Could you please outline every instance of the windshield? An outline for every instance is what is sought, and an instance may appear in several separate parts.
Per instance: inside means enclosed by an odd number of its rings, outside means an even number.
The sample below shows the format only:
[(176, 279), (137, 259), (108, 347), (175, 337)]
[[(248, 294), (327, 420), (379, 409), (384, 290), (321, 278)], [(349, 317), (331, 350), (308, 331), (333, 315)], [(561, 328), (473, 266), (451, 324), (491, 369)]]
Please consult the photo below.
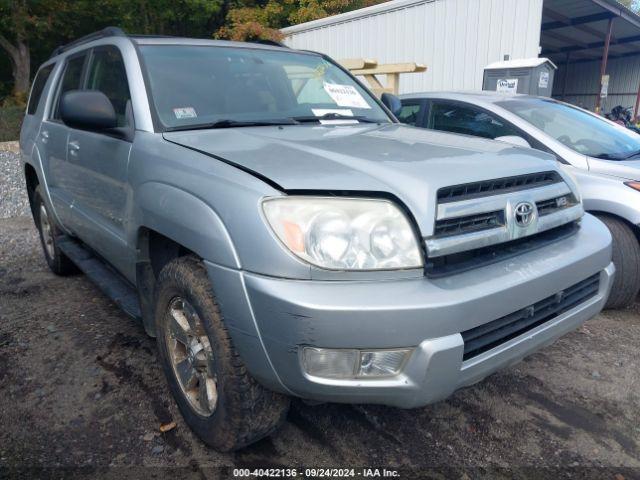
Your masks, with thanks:
[(618, 125), (613, 125), (603, 119), (571, 106), (551, 100), (539, 99), (520, 99), (514, 98), (497, 103), (502, 107), (523, 119), (578, 153), (597, 158), (613, 160), (621, 160), (633, 157), (640, 156), (640, 136), (630, 130)]
[(210, 46), (176, 45), (140, 46), (148, 76), (152, 100), (161, 123), (168, 129), (180, 129), (218, 123), (217, 127), (256, 123), (291, 123), (297, 116), (305, 122), (322, 116), (336, 118), (355, 116), (362, 121), (391, 122), (389, 118), (372, 96), (340, 68), (318, 55), (275, 50)]

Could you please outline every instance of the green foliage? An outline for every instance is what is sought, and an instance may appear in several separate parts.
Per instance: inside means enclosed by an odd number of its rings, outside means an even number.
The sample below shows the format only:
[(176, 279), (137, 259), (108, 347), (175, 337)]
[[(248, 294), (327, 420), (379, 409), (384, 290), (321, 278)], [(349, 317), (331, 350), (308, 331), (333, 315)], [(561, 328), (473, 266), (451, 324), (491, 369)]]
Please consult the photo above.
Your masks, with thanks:
[(266, 1), (238, 1), (230, 8), (226, 17), (226, 23), (214, 33), (216, 38), (225, 38), (235, 40), (243, 40), (264, 39), (281, 40), (282, 36), (279, 29), (292, 24), (296, 24), (314, 20), (356, 9), (362, 8), (382, 2), (382, 0), (268, 0)]
[(637, 13), (640, 13), (640, 0), (618, 0), (618, 1), (631, 10)]
[[(292, 24), (312, 20), (381, 2), (381, 0), (0, 0), (0, 36), (14, 45), (20, 38), (28, 46), (31, 59), (31, 73), (32, 77), (40, 64), (47, 59), (54, 48), (107, 26), (119, 26), (129, 33), (171, 35), (206, 38), (212, 37), (245, 40), (264, 38), (279, 40), (283, 38), (278, 29)], [(10, 94), (13, 83), (9, 58), (6, 51), (0, 48), (0, 100)]]

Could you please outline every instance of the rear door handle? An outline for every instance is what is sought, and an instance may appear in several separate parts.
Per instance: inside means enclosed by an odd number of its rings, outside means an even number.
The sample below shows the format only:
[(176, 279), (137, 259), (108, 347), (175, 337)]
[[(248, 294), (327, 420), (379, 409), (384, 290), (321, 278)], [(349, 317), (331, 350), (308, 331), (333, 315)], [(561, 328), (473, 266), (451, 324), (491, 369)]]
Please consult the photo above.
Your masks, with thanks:
[(49, 138), (49, 132), (45, 130), (46, 131), (42, 131), (41, 134), (42, 143), (47, 143)]
[(79, 149), (80, 151), (80, 146), (78, 141), (72, 141), (71, 143), (70, 141), (68, 145), (69, 149), (69, 153), (74, 156), (77, 156)]

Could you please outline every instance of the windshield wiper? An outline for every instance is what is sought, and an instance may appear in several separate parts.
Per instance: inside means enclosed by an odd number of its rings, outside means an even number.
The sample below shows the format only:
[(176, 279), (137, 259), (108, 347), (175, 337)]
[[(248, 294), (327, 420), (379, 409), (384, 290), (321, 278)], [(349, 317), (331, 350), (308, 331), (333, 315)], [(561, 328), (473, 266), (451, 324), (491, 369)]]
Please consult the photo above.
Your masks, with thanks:
[(603, 153), (596, 155), (591, 155), (592, 157), (600, 159), (607, 160), (621, 161), (628, 160), (632, 158), (640, 155), (640, 150), (636, 150), (638, 151), (635, 151), (630, 154), (623, 156), (605, 153)]
[(208, 123), (188, 125), (185, 125), (167, 128), (167, 131), (179, 131), (194, 130), (211, 129), (228, 128), (243, 127), (266, 126), (291, 125), (296, 125), (300, 123), (292, 118), (285, 118), (283, 119), (270, 119), (266, 120), (244, 121), (228, 119), (223, 119)]
[(636, 150), (630, 154), (620, 159), (623, 160), (627, 160), (640, 155), (640, 150)]
[(385, 123), (385, 122), (367, 117), (363, 116), (352, 116), (335, 113), (327, 113), (320, 116), (303, 116), (291, 117), (296, 121), (302, 123), (320, 122), (322, 120), (353, 120), (364, 123)]

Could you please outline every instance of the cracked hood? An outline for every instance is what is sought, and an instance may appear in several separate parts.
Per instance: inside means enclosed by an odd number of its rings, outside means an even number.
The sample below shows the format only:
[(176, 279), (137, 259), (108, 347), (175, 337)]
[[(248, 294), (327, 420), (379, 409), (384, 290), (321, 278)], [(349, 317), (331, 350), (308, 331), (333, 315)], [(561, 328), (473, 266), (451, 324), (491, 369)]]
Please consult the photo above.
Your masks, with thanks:
[(164, 133), (166, 140), (220, 159), (268, 180), (285, 191), (309, 191), (384, 192), (396, 196), (410, 208), (418, 222), (430, 216), (429, 226), (434, 222), (436, 192), (440, 187), (548, 170), (558, 170), (551, 156), (535, 150), (514, 147), (505, 143), (464, 136), (426, 130), (398, 124), (379, 125), (359, 124), (338, 126), (302, 125), (275, 127), (250, 127)]

